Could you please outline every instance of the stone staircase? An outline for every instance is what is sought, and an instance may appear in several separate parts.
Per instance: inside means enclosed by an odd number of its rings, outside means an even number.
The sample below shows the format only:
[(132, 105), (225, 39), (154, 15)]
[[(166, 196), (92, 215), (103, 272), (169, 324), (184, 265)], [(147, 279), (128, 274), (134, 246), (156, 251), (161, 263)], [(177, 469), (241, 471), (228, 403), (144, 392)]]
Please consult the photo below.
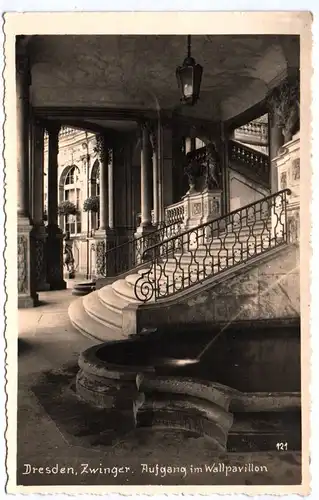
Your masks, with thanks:
[[(145, 297), (148, 304), (167, 300), (168, 296), (189, 291), (193, 284), (197, 284), (208, 279), (214, 280), (215, 275), (222, 276), (223, 272), (233, 267), (265, 252), (271, 247), (271, 218), (264, 220), (255, 220), (253, 224), (239, 227), (232, 225), (208, 241), (204, 236), (198, 237), (195, 243), (191, 241), (192, 231), (185, 235), (182, 240), (174, 238), (161, 243), (166, 253), (137, 271), (117, 279), (112, 283), (72, 302), (69, 308), (69, 316), (73, 325), (85, 335), (104, 341), (122, 339), (128, 337), (128, 332), (123, 330), (123, 312), (127, 306), (133, 304), (143, 307), (144, 301), (137, 298)], [(145, 286), (148, 290), (157, 288), (157, 299), (154, 294), (145, 295), (144, 290)], [(180, 248), (171, 248), (179, 242)]]

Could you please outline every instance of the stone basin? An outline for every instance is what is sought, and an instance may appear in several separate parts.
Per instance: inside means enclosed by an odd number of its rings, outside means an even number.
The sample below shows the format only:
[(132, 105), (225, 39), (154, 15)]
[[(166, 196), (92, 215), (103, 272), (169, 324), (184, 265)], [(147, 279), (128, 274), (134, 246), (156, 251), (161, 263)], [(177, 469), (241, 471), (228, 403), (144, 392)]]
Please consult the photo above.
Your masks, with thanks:
[(196, 358), (203, 348), (220, 330), (220, 326), (198, 329), (193, 325), (186, 330), (177, 328), (163, 331), (157, 330), (144, 331), (130, 339), (100, 344), (92, 347), (82, 353), (79, 359), (80, 370), (77, 375), (76, 386), (78, 396), (94, 406), (126, 416), (129, 427), (143, 426), (176, 427), (188, 430), (210, 438), (217, 450), (225, 449), (229, 431), (233, 423), (233, 412), (248, 412), (268, 414), (272, 412), (298, 412), (300, 408), (299, 337), (299, 326), (280, 322), (271, 330), (264, 324), (231, 325), (198, 363), (182, 366), (173, 366), (166, 363), (166, 359), (177, 359)]

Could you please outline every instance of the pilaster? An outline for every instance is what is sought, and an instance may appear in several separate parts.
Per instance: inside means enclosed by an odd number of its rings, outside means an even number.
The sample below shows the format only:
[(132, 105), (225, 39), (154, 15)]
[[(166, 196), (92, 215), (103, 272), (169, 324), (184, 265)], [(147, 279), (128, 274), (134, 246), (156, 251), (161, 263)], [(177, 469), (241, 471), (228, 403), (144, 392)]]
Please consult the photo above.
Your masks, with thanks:
[(28, 56), (26, 48), (23, 44), (23, 37), (17, 37), (16, 46), (16, 102), (17, 124), (17, 202), (18, 212), (17, 245), (18, 289), (18, 308), (32, 307), (38, 303), (38, 297), (36, 290), (34, 258), (31, 249), (31, 237), (32, 225), (30, 221), (29, 192), (30, 181), (29, 162), (29, 122), (30, 118), (29, 109), (29, 88), (31, 81), (31, 76)]
[(38, 296), (36, 292), (35, 271), (34, 266), (35, 258), (31, 259), (31, 239), (30, 235), (32, 230), (32, 226), (30, 223), (28, 218), (19, 216), (18, 221), (17, 250), (18, 250), (17, 260), (18, 270), (18, 308), (26, 308), (35, 306), (38, 302)]

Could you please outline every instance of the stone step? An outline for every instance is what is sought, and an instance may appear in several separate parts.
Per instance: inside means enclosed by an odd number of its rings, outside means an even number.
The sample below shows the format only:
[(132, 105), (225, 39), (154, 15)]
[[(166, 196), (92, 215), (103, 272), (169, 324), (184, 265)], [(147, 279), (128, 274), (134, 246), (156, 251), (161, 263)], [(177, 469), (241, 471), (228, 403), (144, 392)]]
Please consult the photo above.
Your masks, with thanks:
[(136, 298), (134, 294), (134, 288), (125, 280), (127, 279), (122, 279), (114, 282), (112, 285), (114, 292), (119, 298), (128, 302), (129, 303), (135, 303), (139, 302)]
[[(252, 231), (257, 233), (263, 230), (267, 229), (267, 231), (271, 232), (272, 224), (271, 220), (266, 221), (258, 221), (253, 224), (248, 224), (250, 225), (244, 224), (245, 225), (229, 224), (227, 227), (227, 229), (220, 227), (219, 234), (224, 236), (226, 233), (237, 232), (241, 231), (245, 233), (248, 233)], [(218, 230), (217, 225), (207, 225), (202, 228), (198, 228), (198, 231), (206, 229), (211, 227), (215, 230)], [(189, 228), (189, 232), (197, 232), (197, 227)]]
[(108, 285), (98, 290), (99, 299), (104, 306), (114, 312), (122, 314), (122, 310), (129, 304), (129, 301), (122, 298), (115, 294), (114, 290), (112, 285)]
[(234, 238), (227, 238), (227, 240), (222, 240), (216, 239), (212, 241), (208, 244), (204, 244), (200, 241), (196, 248), (195, 243), (189, 245), (186, 242), (182, 247), (174, 249), (174, 255), (179, 255), (182, 253), (186, 255), (188, 253), (195, 253), (199, 255), (205, 255), (209, 253), (213, 255), (221, 250), (235, 250), (247, 249), (247, 246), (255, 246), (259, 247), (268, 248), (270, 244), (270, 239), (266, 238), (251, 237), (249, 240), (239, 241)]
[(98, 290), (87, 295), (83, 298), (83, 306), (87, 314), (95, 320), (103, 325), (111, 328), (120, 329), (122, 328), (122, 315), (118, 312), (116, 312), (106, 308), (99, 299)]
[(118, 340), (122, 340), (128, 337), (123, 334), (122, 330), (115, 328), (111, 328), (97, 321), (87, 314), (83, 306), (83, 297), (75, 299), (70, 305), (68, 309), (68, 313), (70, 320), (74, 327), (84, 335), (92, 339), (97, 340), (103, 342)]
[[(203, 242), (201, 238), (199, 241), (194, 240), (194, 241), (189, 243), (185, 242), (179, 246), (185, 250), (189, 248), (196, 248), (200, 251), (205, 251), (207, 248), (212, 250), (220, 248), (231, 248), (235, 245), (239, 247), (246, 247), (250, 244), (254, 244), (261, 245), (261, 243), (268, 245), (271, 238), (267, 236), (267, 238), (259, 235), (250, 236), (249, 238), (239, 238), (239, 239), (232, 235), (228, 235), (227, 238), (216, 238), (208, 242)], [(175, 245), (175, 252), (179, 252), (179, 248)]]
[[(157, 280), (156, 286), (161, 290), (166, 291), (176, 291), (184, 288), (188, 286), (211, 276), (218, 273), (219, 270), (216, 265), (213, 273), (211, 268), (205, 270), (200, 268), (197, 272), (194, 268), (192, 273), (185, 272), (183, 276), (182, 271), (173, 273), (174, 272), (170, 273), (165, 276), (163, 274), (160, 279), (160, 272), (159, 270), (156, 276)], [(152, 273), (145, 276), (145, 280), (140, 280), (137, 286), (137, 289), (140, 290), (142, 286), (146, 283), (154, 284), (154, 274)], [(131, 288), (131, 295), (135, 298), (135, 284), (138, 278), (135, 275), (128, 283)], [(181, 284), (183, 279), (183, 285)]]
[[(245, 251), (241, 255), (233, 256), (230, 252), (227, 256), (227, 251), (220, 252), (219, 257), (217, 253), (215, 256), (193, 254), (189, 253), (181, 256), (177, 255), (175, 259), (171, 257), (165, 262), (158, 262), (156, 268), (158, 277), (165, 272), (166, 275), (170, 275), (174, 272), (180, 274), (192, 271), (200, 270), (204, 268), (211, 269), (213, 265), (218, 270), (218, 261), (223, 267), (227, 261), (228, 266), (238, 264), (244, 260), (246, 260), (250, 257), (253, 257), (261, 253), (261, 249), (259, 248), (256, 253), (252, 248), (251, 252)], [(140, 276), (142, 273), (138, 272)]]

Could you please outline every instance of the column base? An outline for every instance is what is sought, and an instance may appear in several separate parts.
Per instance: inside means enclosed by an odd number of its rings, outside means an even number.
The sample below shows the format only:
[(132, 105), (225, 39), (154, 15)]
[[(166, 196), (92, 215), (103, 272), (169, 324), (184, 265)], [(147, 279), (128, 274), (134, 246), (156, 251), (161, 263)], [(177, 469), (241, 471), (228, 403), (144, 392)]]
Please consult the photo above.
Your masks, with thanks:
[(30, 308), (37, 307), (35, 306), (39, 305), (39, 298), (37, 292), (34, 297), (28, 296), (26, 294), (26, 296), (19, 294), (18, 297), (18, 309)]
[(146, 234), (150, 234), (150, 233), (155, 231), (156, 229), (157, 228), (150, 223), (147, 224), (138, 226), (135, 233), (134, 234), (135, 237), (137, 238)]

